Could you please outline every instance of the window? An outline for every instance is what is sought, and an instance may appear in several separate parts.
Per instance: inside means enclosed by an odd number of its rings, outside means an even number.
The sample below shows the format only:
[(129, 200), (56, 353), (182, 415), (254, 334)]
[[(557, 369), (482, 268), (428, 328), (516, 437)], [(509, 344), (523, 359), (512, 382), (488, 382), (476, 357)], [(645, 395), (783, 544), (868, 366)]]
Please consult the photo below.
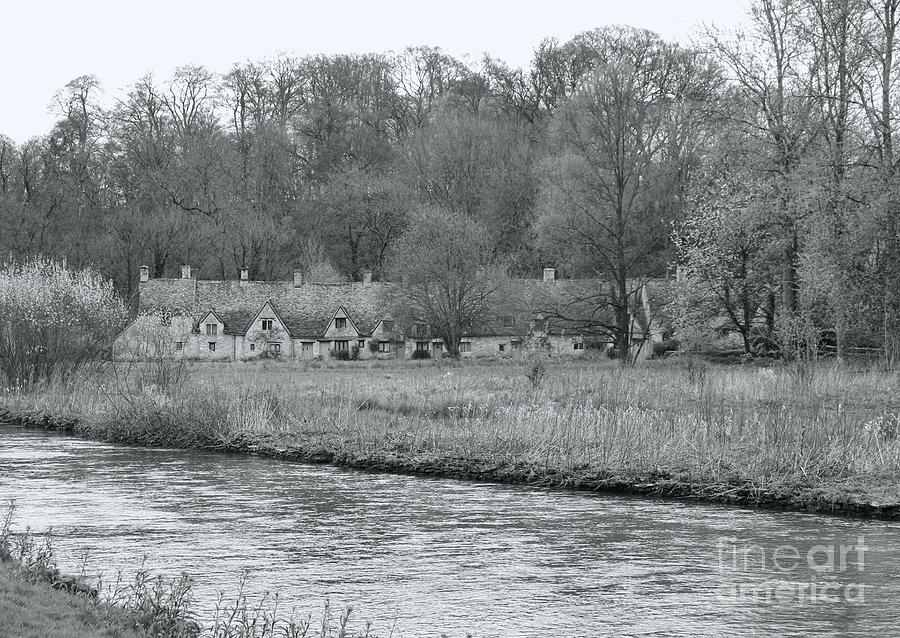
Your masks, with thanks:
[(384, 320), (382, 323), (382, 327), (384, 331), (388, 331), (389, 332), (394, 330), (394, 321), (392, 320)]
[(280, 353), (281, 351), (281, 343), (268, 343), (268, 348), (269, 352), (276, 353)]
[(584, 348), (584, 343), (582, 342), (574, 342), (573, 345), (573, 349), (576, 350), (583, 350)]
[(216, 350), (216, 342), (209, 342), (208, 345), (208, 350), (211, 352), (215, 352)]
[(345, 318), (336, 318), (335, 321), (335, 329), (345, 329), (347, 324), (347, 319)]
[(429, 342), (425, 341), (418, 341), (420, 342), (416, 342), (416, 350), (419, 351), (429, 351), (430, 347), (430, 346)]
[(209, 336), (213, 336), (217, 335), (218, 324), (206, 324), (206, 335)]
[(465, 352), (471, 352), (471, 346), (472, 346), (471, 342), (460, 342), (459, 347), (459, 351), (460, 353)]
[(427, 335), (427, 328), (426, 324), (422, 323), (417, 323), (413, 325), (413, 336), (423, 336)]
[(250, 346), (250, 350), (253, 351), (255, 350), (255, 344), (251, 343)]
[(178, 352), (179, 351), (183, 350), (183, 342), (181, 341), (179, 341), (175, 343), (175, 348)]
[(262, 330), (265, 331), (269, 331), (273, 330), (273, 319), (269, 318), (265, 319), (262, 319)]
[(362, 350), (365, 348), (365, 340), (358, 340), (358, 344), (357, 344), (359, 349)]
[(499, 344), (499, 350), (500, 352), (504, 352), (505, 350), (505, 344), (501, 344), (503, 343)]
[(334, 341), (334, 350), (339, 351), (348, 351), (349, 347), (349, 342), (345, 340), (343, 341)]
[(312, 350), (312, 346), (313, 344), (309, 342), (305, 342), (301, 344), (301, 352), (304, 353), (310, 353)]
[(391, 352), (391, 342), (387, 341), (380, 341), (378, 345), (378, 351), (384, 353)]

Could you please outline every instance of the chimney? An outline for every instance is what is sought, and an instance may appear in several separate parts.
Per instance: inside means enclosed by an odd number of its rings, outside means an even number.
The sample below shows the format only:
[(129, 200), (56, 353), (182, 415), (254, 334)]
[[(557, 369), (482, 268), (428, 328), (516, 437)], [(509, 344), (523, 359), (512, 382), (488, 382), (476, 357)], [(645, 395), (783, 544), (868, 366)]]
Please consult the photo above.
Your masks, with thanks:
[(149, 267), (143, 264), (140, 268), (140, 274), (139, 281), (143, 283), (149, 281)]
[(556, 275), (555, 268), (551, 267), (545, 267), (543, 270), (543, 282), (551, 282), (555, 281)]
[(249, 269), (244, 267), (240, 269), (240, 280), (243, 281), (248, 281), (249, 277)]
[(299, 287), (303, 285), (303, 272), (298, 270), (293, 272), (293, 279), (294, 287)]
[(181, 278), (184, 279), (190, 279), (191, 277), (191, 266), (189, 265), (182, 265), (181, 270)]
[(372, 272), (370, 271), (365, 271), (363, 274), (363, 284), (369, 286), (372, 282)]

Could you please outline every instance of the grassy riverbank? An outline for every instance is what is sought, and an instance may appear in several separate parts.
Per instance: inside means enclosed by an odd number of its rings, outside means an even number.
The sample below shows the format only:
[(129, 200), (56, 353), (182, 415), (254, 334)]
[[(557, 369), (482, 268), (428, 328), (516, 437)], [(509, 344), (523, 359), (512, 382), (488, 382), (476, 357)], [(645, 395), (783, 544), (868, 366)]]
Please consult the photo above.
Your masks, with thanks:
[(145, 571), (129, 582), (117, 581), (102, 592), (83, 579), (63, 574), (57, 569), (50, 535), (38, 539), (27, 530), (15, 533), (12, 528), (14, 507), (11, 503), (0, 517), (0, 635), (21, 638), (147, 638), (161, 636), (176, 638), (194, 638), (199, 635), (199, 627), (189, 616), (190, 586), (187, 579), (164, 580), (147, 578)]
[(894, 373), (821, 364), (766, 368), (667, 362), (624, 370), (604, 360), (569, 363), (551, 363), (542, 381), (535, 385), (526, 377), (527, 367), (518, 363), (374, 362), (192, 364), (184, 377), (149, 369), (113, 370), (31, 393), (8, 393), (0, 399), (8, 420), (72, 426), (80, 434), (113, 442), (247, 452), (362, 468), (565, 487), (696, 498), (710, 501), (900, 518), (900, 415), (900, 377)]
[(297, 615), (296, 610), (285, 613), (286, 603), (271, 595), (249, 596), (244, 592), (245, 582), (236, 583), (236, 593), (230, 601), (221, 596), (211, 617), (199, 619), (193, 611), (192, 580), (186, 575), (172, 578), (152, 577), (143, 569), (127, 579), (120, 576), (111, 583), (94, 587), (84, 579), (62, 574), (56, 567), (50, 535), (38, 539), (27, 530), (17, 532), (13, 531), (14, 505), (10, 503), (4, 514), (0, 514), (0, 637), (35, 638), (376, 638), (368, 623), (364, 623), (363, 634), (350, 627), (351, 607), (335, 611), (327, 604), (319, 617)]
[(87, 638), (142, 638), (148, 634), (134, 629), (130, 624), (110, 613), (107, 609), (85, 598), (54, 589), (48, 583), (28, 583), (12, 565), (0, 561), (0, 636), (14, 636), (20, 638), (71, 638), (75, 636)]

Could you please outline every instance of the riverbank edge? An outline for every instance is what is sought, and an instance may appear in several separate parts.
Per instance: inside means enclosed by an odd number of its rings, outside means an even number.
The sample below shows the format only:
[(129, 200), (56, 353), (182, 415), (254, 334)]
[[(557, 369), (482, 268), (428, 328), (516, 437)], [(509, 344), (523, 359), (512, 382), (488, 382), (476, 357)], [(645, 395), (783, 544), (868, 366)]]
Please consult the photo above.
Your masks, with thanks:
[[(372, 472), (474, 481), (576, 491), (587, 491), (611, 495), (669, 499), (756, 509), (778, 510), (888, 520), (900, 520), (900, 502), (877, 503), (865, 499), (878, 485), (857, 484), (851, 492), (843, 483), (811, 485), (788, 484), (773, 487), (758, 485), (748, 481), (729, 483), (700, 482), (676, 476), (665, 470), (639, 475), (623, 475), (593, 468), (583, 472), (525, 463), (499, 463), (482, 459), (448, 457), (418, 458), (411, 454), (395, 453), (375, 453), (363, 455), (325, 448), (309, 449), (301, 446), (283, 447), (273, 444), (247, 442), (236, 445), (171, 449), (193, 449), (230, 454), (251, 455), (302, 463), (332, 466)], [(110, 440), (93, 436), (78, 427), (78, 419), (70, 417), (58, 417), (45, 413), (15, 413), (0, 406), (0, 424), (26, 428), (65, 432), (82, 438), (126, 445), (141, 445), (124, 440)]]

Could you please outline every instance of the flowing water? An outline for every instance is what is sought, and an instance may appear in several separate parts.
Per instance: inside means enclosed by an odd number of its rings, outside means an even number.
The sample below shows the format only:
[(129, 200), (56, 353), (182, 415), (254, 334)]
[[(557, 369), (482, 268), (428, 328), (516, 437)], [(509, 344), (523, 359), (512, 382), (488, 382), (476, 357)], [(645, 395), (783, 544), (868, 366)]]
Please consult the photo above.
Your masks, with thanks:
[(65, 436), (0, 426), (0, 500), (17, 499), (17, 527), (52, 531), (61, 569), (77, 572), (86, 549), (88, 573), (133, 574), (143, 562), (154, 572), (172, 575), (188, 571), (195, 579), (199, 610), (210, 612), (219, 591), (233, 595), (245, 569), (252, 592), (278, 591), (283, 601), (317, 618), (327, 598), (333, 608), (353, 604), (357, 630), (366, 619), (381, 636), (447, 636), (762, 635), (900, 636), (900, 524), (783, 512), (756, 511), (688, 503), (368, 473), (251, 457), (115, 446)]

